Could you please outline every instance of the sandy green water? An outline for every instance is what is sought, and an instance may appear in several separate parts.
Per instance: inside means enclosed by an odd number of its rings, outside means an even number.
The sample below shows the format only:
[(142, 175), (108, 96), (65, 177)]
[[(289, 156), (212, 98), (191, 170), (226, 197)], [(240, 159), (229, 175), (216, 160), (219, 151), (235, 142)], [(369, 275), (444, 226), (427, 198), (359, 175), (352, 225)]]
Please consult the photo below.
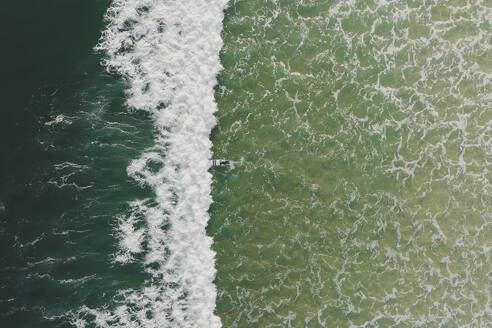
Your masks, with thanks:
[(217, 253), (217, 312), (225, 327), (485, 327), (492, 325), (491, 301), (490, 250), (492, 246), (491, 208), (491, 131), (492, 3), (487, 1), (231, 1), (224, 23), (222, 60), (223, 68), (216, 91), (219, 124), (212, 136), (216, 156), (244, 161), (231, 172), (216, 170), (209, 233), (214, 239), (214, 249)]

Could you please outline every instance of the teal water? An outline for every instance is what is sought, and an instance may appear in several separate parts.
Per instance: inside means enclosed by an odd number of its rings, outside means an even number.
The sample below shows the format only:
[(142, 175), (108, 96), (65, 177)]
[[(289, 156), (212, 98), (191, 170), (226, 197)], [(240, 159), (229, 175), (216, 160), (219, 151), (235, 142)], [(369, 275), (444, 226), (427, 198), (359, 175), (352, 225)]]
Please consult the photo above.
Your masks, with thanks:
[[(491, 126), (492, 4), (484, 0), (383, 1), (197, 0), (167, 1), (142, 0), (88, 1), (70, 0), (0, 4), (1, 46), (0, 192), (0, 327), (488, 327), (492, 325), (491, 295)], [(227, 158), (239, 162), (232, 168), (210, 168), (212, 158)]]

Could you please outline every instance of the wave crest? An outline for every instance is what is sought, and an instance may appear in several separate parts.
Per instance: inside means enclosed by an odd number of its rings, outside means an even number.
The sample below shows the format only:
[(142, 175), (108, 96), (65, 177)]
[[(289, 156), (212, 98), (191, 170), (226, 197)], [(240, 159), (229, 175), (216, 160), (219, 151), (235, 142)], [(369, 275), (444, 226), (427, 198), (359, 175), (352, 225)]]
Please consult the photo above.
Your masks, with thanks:
[[(135, 230), (139, 238), (131, 238), (132, 229), (126, 229), (125, 238), (133, 242), (146, 241), (144, 267), (151, 277), (140, 290), (124, 290), (115, 300), (116, 304), (105, 309), (81, 309), (75, 324), (82, 327), (89, 321), (97, 326), (130, 327), (221, 327), (220, 320), (214, 313), (217, 290), (212, 282), (215, 276), (215, 254), (211, 249), (212, 239), (206, 235), (205, 228), (209, 219), (208, 210), (211, 203), (211, 176), (209, 172), (211, 152), (210, 133), (216, 122), (214, 113), (217, 109), (213, 88), (217, 83), (216, 76), (220, 70), (219, 52), (222, 46), (221, 31), (226, 0), (205, 1), (201, 0), (168, 1), (142, 0), (115, 0), (107, 13), (108, 24), (96, 49), (107, 54), (104, 64), (108, 70), (122, 75), (127, 82), (127, 104), (131, 109), (151, 111), (155, 121), (156, 133), (154, 146), (129, 165), (127, 173), (138, 182), (153, 187), (156, 203), (143, 209), (145, 220), (144, 228)], [(123, 253), (142, 252), (142, 247), (133, 244)], [(133, 259), (129, 255), (123, 259)], [(126, 225), (120, 222), (120, 228)]]

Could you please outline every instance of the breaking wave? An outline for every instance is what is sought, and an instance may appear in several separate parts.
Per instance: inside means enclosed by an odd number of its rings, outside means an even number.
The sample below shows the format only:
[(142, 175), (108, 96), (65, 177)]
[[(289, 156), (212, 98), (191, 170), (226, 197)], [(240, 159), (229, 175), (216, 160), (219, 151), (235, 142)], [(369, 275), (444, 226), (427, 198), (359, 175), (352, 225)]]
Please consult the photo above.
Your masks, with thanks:
[(141, 185), (151, 187), (156, 199), (138, 200), (130, 204), (131, 216), (119, 218), (116, 234), (120, 239), (118, 254), (112, 259), (116, 262), (133, 262), (136, 254), (143, 255), (143, 267), (150, 277), (140, 289), (120, 291), (113, 304), (102, 309), (82, 308), (74, 322), (75, 326), (123, 327), (221, 327), (220, 320), (214, 313), (217, 292), (213, 282), (215, 275), (215, 253), (211, 250), (212, 239), (206, 235), (205, 228), (209, 219), (208, 210), (211, 200), (211, 175), (208, 171), (210, 167), (211, 149), (210, 133), (216, 122), (214, 113), (217, 109), (214, 98), (216, 76), (221, 68), (219, 54), (222, 44), (221, 36), (223, 15), (227, 0), (115, 0), (107, 13), (108, 24), (96, 49), (106, 54), (104, 64), (109, 71), (119, 73), (127, 82), (127, 104), (130, 109), (150, 111), (155, 123), (155, 144), (129, 165), (127, 173)]

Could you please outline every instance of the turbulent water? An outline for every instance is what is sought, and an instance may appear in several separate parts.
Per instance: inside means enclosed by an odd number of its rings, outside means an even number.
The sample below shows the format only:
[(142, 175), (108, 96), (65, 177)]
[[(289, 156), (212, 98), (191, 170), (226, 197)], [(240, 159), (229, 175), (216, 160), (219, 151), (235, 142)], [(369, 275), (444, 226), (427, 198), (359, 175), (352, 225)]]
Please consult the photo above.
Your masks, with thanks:
[[(140, 184), (150, 186), (155, 194), (149, 206), (145, 199), (133, 202), (130, 217), (120, 219), (118, 227), (121, 247), (115, 261), (125, 263), (132, 260), (132, 254), (142, 252), (142, 244), (146, 244), (145, 257), (142, 263), (150, 277), (141, 288), (121, 291), (122, 301), (114, 310), (96, 310), (85, 308), (82, 312), (94, 316), (94, 322), (101, 326), (122, 327), (150, 326), (155, 327), (219, 327), (221, 320), (214, 314), (216, 290), (212, 282), (215, 274), (214, 255), (211, 249), (212, 240), (204, 232), (209, 218), (211, 175), (208, 171), (211, 157), (209, 135), (215, 123), (214, 113), (216, 109), (213, 90), (220, 67), (219, 54), (222, 44), (220, 36), (225, 0), (209, 1), (135, 1), (121, 0), (113, 3), (107, 14), (109, 24), (97, 48), (106, 52), (107, 58), (103, 64), (121, 74), (128, 84), (126, 103), (130, 109), (150, 111), (155, 121), (155, 143), (127, 168), (128, 174)], [(144, 217), (144, 226), (139, 228), (135, 213)], [(86, 320), (75, 321), (78, 326), (85, 326)]]
[[(492, 326), (491, 293), (492, 197), (492, 2), (483, 0), (376, 1), (288, 0), (126, 0), (85, 2), (48, 0), (27, 10), (13, 4), (0, 11), (5, 30), (20, 21), (25, 28), (8, 37), (1, 70), (7, 78), (2, 84), (4, 106), (0, 128), (2, 155), (0, 166), (0, 327), (23, 327), (488, 327)], [(239, 162), (232, 168), (210, 168), (212, 158), (225, 158)]]
[[(25, 109), (12, 108), (33, 118), (13, 117), (8, 127), (23, 124), (34, 133), (25, 143), (34, 150), (21, 155), (22, 142), (10, 148), (19, 152), (19, 163), (34, 161), (36, 166), (27, 165), (28, 178), (7, 176), (5, 166), (1, 177), (8, 182), (1, 191), (2, 238), (13, 251), (3, 253), (2, 283), (1, 316), (4, 326), (123, 327), (220, 327), (220, 319), (215, 315), (216, 288), (213, 282), (215, 275), (215, 253), (211, 250), (212, 239), (205, 234), (211, 197), (211, 142), (209, 136), (216, 122), (214, 92), (220, 67), (219, 52), (222, 46), (221, 31), (226, 1), (164, 1), (127, 0), (88, 6), (79, 14), (73, 1), (74, 12), (67, 10), (67, 14), (86, 15), (85, 26), (95, 22), (100, 29), (97, 37), (93, 34), (84, 46), (85, 56), (75, 56), (67, 66), (56, 67), (56, 60), (45, 62), (58, 76), (49, 80), (49, 74), (36, 74), (35, 88)], [(50, 11), (57, 6), (49, 1), (44, 11), (46, 22), (54, 21), (55, 29), (46, 23), (40, 25), (46, 29), (28, 41), (41, 37), (59, 39), (62, 53), (73, 46), (72, 40), (86, 41), (76, 33), (89, 32), (76, 30), (71, 40), (62, 32), (70, 16), (57, 25), (58, 16), (50, 17)], [(104, 18), (95, 15), (105, 6)], [(9, 45), (13, 51), (18, 46), (14, 40)], [(16, 15), (18, 7), (12, 6), (10, 13)], [(16, 99), (15, 104), (21, 108), (22, 99)], [(56, 56), (56, 49), (45, 57)]]
[(218, 131), (214, 138), (215, 151), (220, 157), (243, 158), (244, 166), (220, 177), (215, 184), (210, 233), (214, 237), (217, 256), (218, 313), (225, 327), (486, 327), (492, 326), (491, 291), (492, 204), (491, 200), (492, 106), (492, 3), (485, 1), (237, 1), (230, 5), (224, 24), (223, 70), (217, 95), (219, 110)]

